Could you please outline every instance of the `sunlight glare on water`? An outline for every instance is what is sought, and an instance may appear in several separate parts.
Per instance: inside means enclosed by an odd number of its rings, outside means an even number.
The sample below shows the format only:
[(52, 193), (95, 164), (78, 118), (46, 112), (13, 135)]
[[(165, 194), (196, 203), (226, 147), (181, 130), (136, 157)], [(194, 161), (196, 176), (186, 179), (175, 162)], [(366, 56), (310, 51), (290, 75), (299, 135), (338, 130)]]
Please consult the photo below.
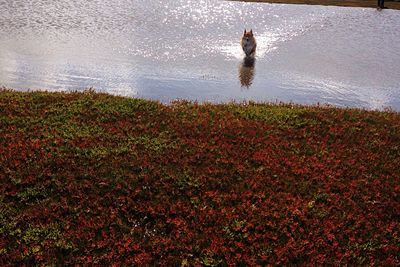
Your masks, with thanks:
[[(290, 101), (298, 103), (325, 103), (343, 106), (378, 108), (391, 107), (400, 111), (400, 30), (400, 12), (391, 10), (377, 11), (373, 9), (251, 3), (209, 0), (149, 0), (144, 2), (135, 0), (74, 0), (54, 1), (0, 0), (0, 85), (17, 89), (82, 90), (89, 87), (115, 94), (149, 98), (168, 102), (177, 98), (215, 102), (235, 100), (280, 101)], [(239, 42), (244, 29), (253, 29), (257, 40), (256, 60), (250, 63), (243, 61), (244, 56)]]

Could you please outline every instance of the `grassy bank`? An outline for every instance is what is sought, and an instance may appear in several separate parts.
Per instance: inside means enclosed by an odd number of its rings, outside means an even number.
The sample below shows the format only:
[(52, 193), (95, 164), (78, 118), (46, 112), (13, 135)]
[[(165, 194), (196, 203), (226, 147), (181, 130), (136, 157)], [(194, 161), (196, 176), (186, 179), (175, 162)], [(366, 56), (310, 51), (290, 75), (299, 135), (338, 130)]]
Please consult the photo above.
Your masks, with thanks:
[(400, 264), (400, 197), (400, 113), (375, 111), (282, 105), (250, 104), (201, 105), (185, 102), (166, 105), (139, 99), (131, 99), (90, 92), (65, 94), (40, 92), (30, 93), (0, 91), (0, 222), (0, 262), (2, 266), (13, 265), (109, 264), (168, 265), (184, 266), (199, 265), (211, 266), (268, 264), (371, 265), (391, 266)]
[[(377, 8), (377, 0), (237, 0), (235, 1), (256, 2), (274, 3), (289, 4), (304, 4), (317, 5), (336, 6), (359, 7), (364, 7)], [(390, 0), (392, 1), (385, 0), (385, 7), (391, 9), (395, 9), (400, 10), (400, 1), (396, 1)], [(234, 1), (236, 0), (231, 0)]]

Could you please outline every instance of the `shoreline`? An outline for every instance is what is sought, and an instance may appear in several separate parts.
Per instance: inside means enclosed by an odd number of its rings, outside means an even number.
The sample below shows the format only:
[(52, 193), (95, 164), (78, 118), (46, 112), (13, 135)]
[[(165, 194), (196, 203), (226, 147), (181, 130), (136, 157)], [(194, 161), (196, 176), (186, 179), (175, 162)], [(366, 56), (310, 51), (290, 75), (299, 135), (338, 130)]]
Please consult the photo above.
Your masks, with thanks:
[[(268, 3), (291, 4), (295, 4), (314, 5), (333, 6), (352, 7), (373, 8), (377, 8), (377, 1), (373, 0), (346, 0), (342, 1), (338, 0), (300, 0), (229, 0), (232, 1), (236, 1), (260, 3)], [(386, 9), (400, 10), (400, 1), (385, 1), (384, 5)]]

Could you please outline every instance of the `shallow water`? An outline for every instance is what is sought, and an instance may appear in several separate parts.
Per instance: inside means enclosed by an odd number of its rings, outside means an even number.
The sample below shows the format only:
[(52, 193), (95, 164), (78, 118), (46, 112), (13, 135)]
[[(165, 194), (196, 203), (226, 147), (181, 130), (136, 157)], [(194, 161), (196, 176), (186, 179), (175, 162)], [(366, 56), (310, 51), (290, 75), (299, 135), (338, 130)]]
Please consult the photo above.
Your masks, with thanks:
[[(155, 99), (168, 102), (177, 98), (212, 102), (252, 100), (273, 102), (278, 101), (301, 103), (325, 103), (335, 105), (381, 109), (387, 106), (400, 111), (400, 12), (391, 10), (379, 11), (372, 9), (293, 5), (261, 4), (221, 1), (177, 0), (90, 0), (0, 0), (0, 85), (17, 89), (82, 90), (89, 87), (115, 94)], [(239, 40), (244, 28), (252, 28), (258, 41), (257, 54), (254, 62), (245, 61), (239, 44)]]

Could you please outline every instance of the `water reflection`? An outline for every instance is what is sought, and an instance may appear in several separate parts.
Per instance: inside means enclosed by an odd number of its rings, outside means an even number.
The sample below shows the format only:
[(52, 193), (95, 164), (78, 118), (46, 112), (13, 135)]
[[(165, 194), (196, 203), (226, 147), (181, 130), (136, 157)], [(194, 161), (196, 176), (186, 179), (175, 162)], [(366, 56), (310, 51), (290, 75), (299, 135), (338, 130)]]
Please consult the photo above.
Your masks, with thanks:
[[(400, 12), (389, 10), (379, 12), (372, 9), (246, 3), (234, 1), (206, 0), (153, 0), (145, 1), (131, 0), (74, 0), (52, 1), (0, 0), (0, 86), (21, 89), (79, 90), (89, 87), (115, 94), (156, 99), (167, 103), (177, 98), (218, 102), (234, 100), (278, 101), (289, 101), (299, 103), (328, 103), (337, 105), (373, 108), (392, 107), (400, 111), (400, 32), (398, 28), (400, 21)], [(239, 42), (242, 32), (245, 27), (254, 29), (257, 33), (257, 74), (254, 61), (244, 58)]]
[(242, 88), (247, 88), (248, 90), (251, 85), (252, 85), (255, 73), (255, 57), (251, 56), (246, 56), (245, 58), (244, 56), (242, 63), (240, 64), (239, 71), (239, 80)]

